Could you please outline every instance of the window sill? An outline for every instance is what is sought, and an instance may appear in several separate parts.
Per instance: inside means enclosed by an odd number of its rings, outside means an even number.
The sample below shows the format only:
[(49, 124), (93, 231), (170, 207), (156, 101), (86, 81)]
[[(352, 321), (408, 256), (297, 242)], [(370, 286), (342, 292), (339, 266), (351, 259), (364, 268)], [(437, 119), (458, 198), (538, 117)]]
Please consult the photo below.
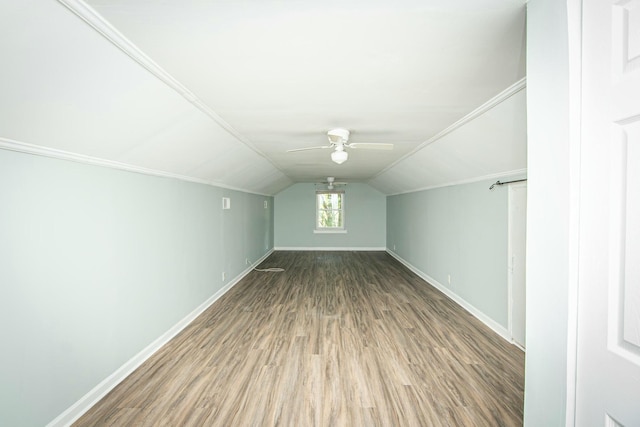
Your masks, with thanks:
[(327, 229), (314, 229), (314, 234), (346, 234), (348, 230), (344, 229), (333, 229), (335, 230)]

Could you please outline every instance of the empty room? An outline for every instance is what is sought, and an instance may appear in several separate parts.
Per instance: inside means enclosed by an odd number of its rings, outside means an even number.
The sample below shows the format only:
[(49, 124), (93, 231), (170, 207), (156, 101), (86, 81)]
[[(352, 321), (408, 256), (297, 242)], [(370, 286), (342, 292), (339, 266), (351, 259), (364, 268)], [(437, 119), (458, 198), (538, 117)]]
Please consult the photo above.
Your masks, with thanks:
[(640, 3), (636, 0), (509, 0), (287, 1), (9, 0), (0, 2), (0, 385), (0, 426), (640, 426), (640, 272), (640, 150)]

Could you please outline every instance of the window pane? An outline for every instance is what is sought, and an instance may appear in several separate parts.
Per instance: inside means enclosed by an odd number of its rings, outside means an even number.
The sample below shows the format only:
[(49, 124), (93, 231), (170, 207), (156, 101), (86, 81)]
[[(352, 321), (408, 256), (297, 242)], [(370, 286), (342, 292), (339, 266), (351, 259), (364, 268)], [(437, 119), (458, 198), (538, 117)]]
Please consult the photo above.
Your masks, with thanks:
[(329, 211), (321, 210), (320, 209), (318, 216), (318, 227), (330, 227), (330, 218), (328, 214)]
[(335, 210), (319, 210), (318, 220), (319, 222), (318, 226), (323, 228), (330, 227), (342, 227), (342, 215), (341, 211)]
[(342, 226), (341, 222), (341, 218), (340, 211), (331, 211), (330, 214), (332, 227), (340, 227)]
[(331, 196), (332, 204), (332, 208), (335, 209), (341, 209), (341, 205), (342, 195), (340, 194), (332, 194)]
[(344, 228), (342, 206), (343, 200), (343, 193), (321, 193), (317, 195), (317, 221), (316, 228)]
[(321, 209), (341, 209), (341, 194), (331, 193), (327, 194), (317, 194), (318, 200), (318, 207)]

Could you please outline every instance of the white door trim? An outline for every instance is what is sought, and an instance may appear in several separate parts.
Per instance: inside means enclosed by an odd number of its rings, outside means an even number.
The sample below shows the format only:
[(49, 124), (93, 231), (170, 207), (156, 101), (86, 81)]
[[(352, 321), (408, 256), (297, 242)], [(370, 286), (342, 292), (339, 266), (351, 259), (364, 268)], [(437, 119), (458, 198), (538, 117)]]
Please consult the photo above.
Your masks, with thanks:
[(567, 0), (567, 20), (569, 67), (568, 85), (569, 93), (569, 162), (568, 166), (569, 178), (569, 232), (568, 237), (569, 255), (567, 297), (567, 346), (566, 385), (565, 426), (575, 426), (576, 406), (578, 342), (578, 300), (579, 278), (579, 244), (580, 222), (580, 183), (581, 169), (580, 164), (582, 117), (582, 51), (583, 47), (582, 24), (582, 18), (583, 0)]
[(507, 200), (508, 208), (508, 237), (507, 258), (508, 268), (507, 272), (508, 278), (508, 330), (510, 339), (512, 343), (523, 350), (526, 350), (514, 339), (513, 328), (513, 311), (514, 307), (513, 300), (513, 249), (512, 245), (513, 225), (512, 218), (514, 206), (513, 203), (514, 194), (515, 190), (525, 187), (525, 189), (527, 185), (526, 181), (510, 184), (508, 186)]

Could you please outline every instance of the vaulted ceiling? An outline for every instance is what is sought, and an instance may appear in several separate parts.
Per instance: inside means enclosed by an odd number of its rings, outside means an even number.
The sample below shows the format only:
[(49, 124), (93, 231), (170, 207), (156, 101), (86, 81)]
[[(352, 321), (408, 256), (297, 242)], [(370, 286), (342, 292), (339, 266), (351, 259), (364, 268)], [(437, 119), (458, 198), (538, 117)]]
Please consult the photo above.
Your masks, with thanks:
[[(526, 168), (526, 154), (523, 78), (525, 74), (525, 0), (461, 0), (453, 2), (422, 0), (367, 1), (181, 0), (22, 0), (0, 4), (0, 52), (3, 60), (0, 69), (0, 147), (99, 163), (273, 195), (294, 182), (314, 181), (327, 176), (369, 183), (384, 192), (393, 193), (496, 173), (503, 173)], [(352, 131), (350, 142), (393, 142), (394, 151), (349, 149), (349, 160), (340, 166), (330, 161), (330, 149), (287, 153), (289, 149), (326, 145), (326, 131), (339, 126)], [(457, 122), (472, 123), (472, 118), (484, 121), (454, 137), (447, 131)], [(511, 99), (509, 106), (498, 108), (503, 99)]]

